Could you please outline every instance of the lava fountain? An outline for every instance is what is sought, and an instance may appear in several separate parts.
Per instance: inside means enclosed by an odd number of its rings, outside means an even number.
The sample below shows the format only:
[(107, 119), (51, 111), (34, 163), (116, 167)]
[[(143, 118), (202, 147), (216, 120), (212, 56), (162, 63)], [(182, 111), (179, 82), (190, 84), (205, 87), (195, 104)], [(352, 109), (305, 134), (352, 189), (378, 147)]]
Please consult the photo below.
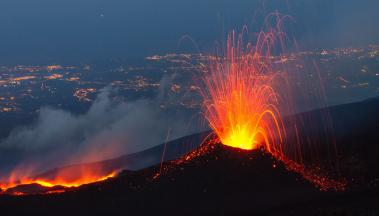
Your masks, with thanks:
[[(226, 53), (225, 57), (216, 57), (211, 60), (209, 73), (204, 80), (205, 87), (202, 93), (204, 98), (205, 116), (208, 121), (210, 126), (224, 145), (249, 150), (256, 149), (263, 143), (268, 150), (281, 147), (283, 129), (283, 123), (279, 107), (279, 95), (273, 84), (279, 75), (272, 70), (270, 65), (271, 59), (269, 48), (274, 36), (273, 32), (267, 33), (261, 32), (256, 45), (250, 43), (244, 48), (242, 34), (237, 36), (233, 31), (228, 37)], [(266, 51), (262, 51), (266, 47)]]
[[(305, 93), (305, 89), (299, 89), (293, 81), (300, 78), (295, 73), (290, 74), (285, 63), (289, 56), (284, 53), (286, 36), (282, 30), (284, 17), (274, 13), (267, 20), (273, 19), (274, 25), (267, 24), (267, 29), (256, 34), (254, 42), (245, 42), (244, 35), (250, 36), (245, 26), (241, 34), (229, 33), (225, 49), (222, 54), (210, 57), (209, 68), (203, 79), (203, 87), (200, 93), (204, 99), (203, 108), (205, 117), (214, 133), (222, 144), (240, 149), (249, 150), (262, 148), (286, 164), (288, 169), (299, 172), (307, 179), (324, 189), (343, 189), (343, 184), (325, 177), (329, 172), (325, 175), (321, 174), (324, 170), (320, 167), (327, 167), (334, 171), (334, 164), (325, 157), (333, 157), (335, 150), (333, 144), (325, 134), (315, 134), (313, 129), (319, 127), (328, 133), (331, 131), (327, 120), (319, 125), (314, 116), (308, 116), (304, 114), (301, 118), (293, 119), (287, 115), (295, 114), (297, 109), (295, 100), (297, 96)], [(322, 119), (327, 115), (321, 114)]]

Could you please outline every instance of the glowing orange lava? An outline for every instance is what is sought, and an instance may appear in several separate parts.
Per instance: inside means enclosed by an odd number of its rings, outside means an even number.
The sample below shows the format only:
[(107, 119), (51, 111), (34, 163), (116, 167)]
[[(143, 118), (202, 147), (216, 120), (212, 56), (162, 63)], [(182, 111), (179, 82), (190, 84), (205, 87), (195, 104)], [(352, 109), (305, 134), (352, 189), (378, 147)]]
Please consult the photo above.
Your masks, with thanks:
[(234, 32), (229, 35), (225, 57), (218, 57), (211, 60), (210, 73), (205, 77), (204, 81), (206, 88), (202, 93), (205, 100), (205, 115), (211, 127), (218, 136), (223, 144), (233, 147), (249, 150), (258, 148), (260, 144), (264, 143), (269, 151), (272, 146), (279, 146), (282, 138), (282, 122), (280, 114), (278, 110), (278, 95), (272, 84), (277, 75), (272, 72), (270, 68), (270, 52), (262, 53), (262, 43), (269, 41), (272, 35), (263, 33), (258, 37), (258, 45), (248, 44), (245, 49), (242, 44), (242, 34), (236, 39)]
[[(229, 33), (226, 45), (226, 49), (221, 55), (210, 58), (209, 70), (205, 75), (203, 81), (204, 86), (200, 92), (204, 100), (204, 114), (211, 128), (222, 144), (229, 146), (246, 150), (253, 150), (261, 147), (277, 159), (284, 162), (288, 169), (300, 173), (306, 179), (313, 183), (323, 190), (329, 189), (344, 190), (345, 184), (329, 178), (322, 174), (321, 167), (325, 167), (325, 161), (332, 165), (328, 168), (333, 173), (335, 168), (331, 159), (336, 152), (334, 143), (326, 134), (332, 131), (328, 119), (327, 113), (319, 115), (326, 121), (318, 126), (327, 133), (312, 134), (312, 130), (316, 131), (317, 125), (314, 117), (305, 115), (282, 117), (289, 113), (294, 114), (296, 110), (294, 97), (306, 90), (298, 88), (298, 82), (290, 82), (294, 80), (300, 80), (296, 73), (289, 75), (287, 68), (284, 64), (288, 59), (284, 53), (285, 45), (285, 35), (282, 30), (284, 17), (275, 12), (266, 19), (267, 23), (265, 30), (255, 34), (253, 42), (246, 43), (244, 36), (250, 36), (245, 26), (241, 34)], [(322, 152), (330, 152), (327, 154), (322, 155)]]
[(112, 173), (110, 174), (105, 176), (99, 177), (101, 176), (86, 176), (80, 179), (76, 179), (73, 181), (68, 181), (64, 179), (45, 180), (46, 179), (23, 179), (19, 180), (15, 183), (9, 183), (0, 185), (0, 188), (5, 190), (14, 187), (18, 185), (34, 184), (38, 184), (45, 187), (63, 186), (66, 187), (77, 187), (81, 185), (87, 184), (95, 182), (102, 181), (115, 176), (116, 174), (117, 173)]
[(8, 189), (13, 188), (19, 185), (38, 184), (45, 187), (63, 186), (64, 187), (77, 187), (82, 185), (96, 182), (105, 180), (112, 177), (116, 176), (117, 172), (115, 171), (108, 173), (104, 172), (100, 167), (85, 168), (81, 167), (68, 168), (59, 171), (52, 176), (46, 177), (36, 177), (34, 178), (27, 175), (23, 176), (22, 173), (15, 171), (11, 174), (7, 182), (7, 183), (0, 184), (0, 188), (4, 191)]

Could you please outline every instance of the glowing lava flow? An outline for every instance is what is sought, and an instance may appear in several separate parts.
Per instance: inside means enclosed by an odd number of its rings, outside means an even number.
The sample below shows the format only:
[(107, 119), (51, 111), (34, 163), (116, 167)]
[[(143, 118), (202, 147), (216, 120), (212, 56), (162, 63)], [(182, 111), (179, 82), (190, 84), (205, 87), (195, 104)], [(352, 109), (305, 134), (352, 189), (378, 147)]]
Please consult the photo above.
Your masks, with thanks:
[(258, 148), (263, 142), (269, 151), (273, 147), (280, 147), (282, 138), (282, 128), (283, 126), (280, 114), (278, 110), (278, 95), (272, 84), (277, 75), (270, 71), (270, 52), (261, 53), (264, 43), (268, 43), (273, 35), (261, 33), (258, 39), (258, 45), (254, 46), (250, 43), (245, 50), (242, 46), (242, 34), (236, 40), (234, 32), (229, 35), (227, 44), (226, 57), (211, 59), (210, 74), (205, 77), (204, 81), (206, 88), (202, 93), (205, 100), (205, 115), (211, 127), (218, 136), (223, 144), (233, 147), (249, 150)]
[[(8, 180), (6, 184), (0, 184), (0, 188), (4, 191), (22, 185), (38, 184), (44, 187), (51, 188), (57, 186), (61, 186), (69, 188), (72, 187), (77, 187), (86, 184), (102, 181), (113, 177), (117, 175), (117, 172), (104, 173), (101, 169), (89, 169), (77, 168), (79, 169), (68, 168), (67, 170), (63, 169), (59, 171), (52, 177), (43, 177), (37, 178), (39, 177), (34, 178), (22, 176), (20, 173), (14, 172), (12, 174)], [(62, 189), (58, 191), (63, 192)]]
[(96, 176), (90, 176), (84, 177), (81, 179), (77, 179), (73, 181), (69, 181), (62, 179), (46, 180), (48, 179), (24, 179), (16, 181), (16, 182), (4, 184), (0, 185), (0, 188), (5, 190), (14, 187), (18, 185), (34, 184), (38, 184), (45, 187), (63, 186), (66, 187), (77, 187), (81, 185), (87, 184), (95, 182), (102, 181), (115, 176), (117, 174), (115, 173), (111, 173), (111, 174), (104, 176), (100, 177)]

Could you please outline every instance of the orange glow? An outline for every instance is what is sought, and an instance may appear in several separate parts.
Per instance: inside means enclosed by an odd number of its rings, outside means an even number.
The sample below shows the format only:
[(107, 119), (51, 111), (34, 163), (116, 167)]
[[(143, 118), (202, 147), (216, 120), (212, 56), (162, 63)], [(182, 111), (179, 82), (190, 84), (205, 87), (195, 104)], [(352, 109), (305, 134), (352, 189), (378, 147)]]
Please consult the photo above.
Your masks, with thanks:
[[(203, 80), (204, 85), (200, 92), (204, 100), (203, 105), (204, 115), (210, 127), (223, 145), (246, 150), (261, 148), (268, 152), (274, 157), (284, 163), (288, 169), (300, 173), (303, 177), (323, 190), (332, 189), (343, 190), (346, 185), (342, 182), (327, 178), (321, 168), (326, 168), (325, 173), (336, 171), (332, 161), (338, 157), (332, 158), (336, 152), (334, 140), (325, 133), (321, 134), (312, 134), (312, 130), (318, 126), (328, 133), (332, 131), (327, 113), (321, 113), (323, 124), (317, 125), (315, 117), (305, 115), (293, 116), (286, 116), (284, 121), (284, 115), (296, 113), (295, 97), (300, 96), (307, 89), (300, 89), (297, 84), (297, 80), (305, 81), (295, 71), (289, 70), (284, 52), (285, 47), (284, 43), (286, 37), (282, 30), (284, 17), (276, 13), (270, 15), (265, 21), (274, 19), (272, 28), (268, 22), (264, 31), (254, 34), (255, 38), (254, 42), (246, 43), (244, 36), (250, 36), (246, 27), (242, 33), (237, 35), (233, 31), (228, 36), (225, 50), (221, 55), (209, 57), (209, 71), (207, 71)], [(329, 156), (321, 155), (321, 151), (330, 152)], [(306, 95), (303, 99), (307, 101), (313, 99)], [(320, 88), (320, 97), (323, 97), (322, 88)], [(312, 86), (317, 85), (313, 80)], [(293, 72), (290, 77), (288, 71)], [(276, 56), (271, 54), (275, 52)]]
[(282, 137), (282, 122), (280, 114), (278, 110), (278, 95), (272, 84), (277, 76), (270, 69), (270, 53), (260, 53), (261, 47), (261, 43), (270, 39), (271, 35), (262, 33), (258, 39), (258, 45), (248, 44), (247, 48), (242, 48), (242, 37), (241, 35), (236, 39), (234, 32), (229, 35), (225, 57), (212, 60), (209, 74), (205, 78), (204, 82), (206, 87), (202, 93), (205, 99), (205, 115), (211, 127), (224, 145), (248, 150), (257, 149), (263, 142), (269, 151), (272, 146), (280, 145)]
[[(6, 175), (3, 174), (0, 180), (0, 194), (27, 195), (35, 193), (40, 194), (62, 193), (71, 188), (79, 187), (79, 186), (106, 180), (106, 179), (115, 177), (121, 171), (122, 167), (113, 167), (106, 162), (102, 163), (119, 151), (121, 147), (120, 143), (109, 140), (106, 146), (100, 150), (89, 145), (89, 146), (81, 152), (73, 155), (62, 154), (61, 156), (56, 158), (61, 167), (52, 170), (49, 165), (37, 160), (20, 163)], [(30, 184), (37, 184), (46, 188), (41, 188)], [(17, 187), (19, 186), (27, 186), (25, 187)]]
[[(93, 166), (95, 167), (87, 168), (80, 167), (76, 168), (63, 168), (52, 176), (37, 178), (39, 177), (34, 178), (26, 176), (22, 176), (22, 172), (25, 170), (20, 170), (20, 172), (14, 171), (10, 176), (7, 183), (0, 184), (0, 188), (5, 191), (6, 190), (15, 187), (19, 185), (38, 184), (45, 187), (63, 186), (66, 187), (77, 187), (81, 185), (92, 183), (105, 180), (113, 177), (117, 175), (116, 171), (109, 173), (103, 171), (100, 166)], [(64, 190), (60, 190), (60, 192), (64, 192)]]

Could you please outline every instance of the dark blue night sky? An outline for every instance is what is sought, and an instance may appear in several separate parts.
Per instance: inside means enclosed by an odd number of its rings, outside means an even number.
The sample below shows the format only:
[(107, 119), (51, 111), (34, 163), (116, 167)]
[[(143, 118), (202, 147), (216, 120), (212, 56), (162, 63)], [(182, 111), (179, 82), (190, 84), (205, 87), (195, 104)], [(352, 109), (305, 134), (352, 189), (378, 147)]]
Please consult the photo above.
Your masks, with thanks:
[(277, 10), (283, 13), (292, 15), (296, 21), (294, 28), (295, 36), (303, 49), (322, 47), (330, 47), (352, 45), (360, 45), (379, 42), (379, 30), (377, 23), (379, 19), (379, 0), (273, 0), (269, 1), (243, 0), (96, 0), (0, 0), (0, 64), (57, 63), (75, 63), (100, 59), (140, 57), (160, 53), (173, 52), (190, 47), (185, 44), (178, 48), (177, 43), (183, 35), (191, 35), (203, 51), (209, 51), (215, 41), (221, 39), (226, 30), (237, 28), (244, 24), (252, 25), (253, 14), (263, 8), (267, 12)]

